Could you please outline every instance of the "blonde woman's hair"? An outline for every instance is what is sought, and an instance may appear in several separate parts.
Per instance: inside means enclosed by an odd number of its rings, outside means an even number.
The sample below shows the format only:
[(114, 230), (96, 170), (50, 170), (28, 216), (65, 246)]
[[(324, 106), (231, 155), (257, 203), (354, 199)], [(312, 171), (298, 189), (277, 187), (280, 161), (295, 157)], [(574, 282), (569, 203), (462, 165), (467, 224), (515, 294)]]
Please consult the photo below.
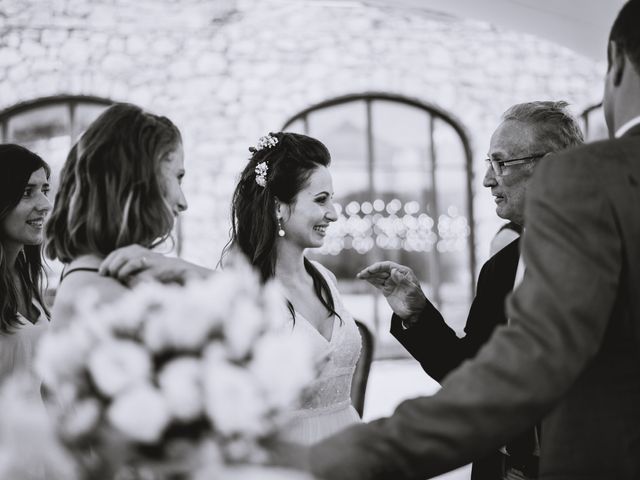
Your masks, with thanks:
[(51, 257), (68, 263), (81, 254), (107, 255), (115, 249), (134, 243), (150, 247), (168, 238), (173, 227), (174, 217), (164, 198), (160, 165), (181, 143), (181, 135), (176, 126), (166, 117), (153, 115), (132, 104), (115, 104), (102, 113), (90, 126), (70, 151), (60, 176), (60, 184), (47, 230), (46, 252)]

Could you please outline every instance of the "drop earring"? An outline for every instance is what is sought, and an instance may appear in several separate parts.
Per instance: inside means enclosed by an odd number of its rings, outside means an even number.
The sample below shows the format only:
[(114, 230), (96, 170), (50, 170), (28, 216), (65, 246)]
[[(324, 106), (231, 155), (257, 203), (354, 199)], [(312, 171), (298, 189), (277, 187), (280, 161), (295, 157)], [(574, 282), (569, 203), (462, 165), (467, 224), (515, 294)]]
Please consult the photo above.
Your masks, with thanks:
[(281, 219), (279, 219), (277, 220), (278, 228), (278, 236), (280, 237), (284, 237), (285, 235), (285, 231), (284, 231), (282, 226)]

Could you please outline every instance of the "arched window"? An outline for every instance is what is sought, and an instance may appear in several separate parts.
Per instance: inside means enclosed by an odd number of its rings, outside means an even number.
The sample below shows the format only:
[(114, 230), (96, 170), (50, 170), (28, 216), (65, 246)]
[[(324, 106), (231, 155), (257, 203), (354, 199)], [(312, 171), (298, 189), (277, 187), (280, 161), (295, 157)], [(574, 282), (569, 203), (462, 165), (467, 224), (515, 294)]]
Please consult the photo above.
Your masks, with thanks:
[[(13, 106), (0, 112), (0, 142), (20, 144), (39, 154), (51, 167), (52, 171), (50, 198), (54, 200), (58, 185), (58, 177), (61, 169), (72, 146), (85, 129), (114, 101), (92, 96), (69, 96), (65, 95), (38, 99)], [(53, 292), (58, 283), (62, 265), (49, 259), (47, 263), (52, 268), (49, 277), (49, 285)], [(179, 255), (181, 244), (181, 221), (177, 220), (173, 237), (174, 242), (169, 242), (168, 247), (172, 249), (172, 253)]]
[(52, 167), (52, 199), (57, 189), (58, 175), (60, 170), (72, 145), (80, 134), (112, 101), (95, 97), (71, 96), (59, 96), (40, 99), (19, 104), (0, 112), (0, 140), (4, 143), (15, 143), (20, 144), (39, 154)]
[[(39, 154), (51, 167), (52, 172), (50, 197), (53, 201), (58, 185), (58, 175), (70, 149), (77, 138), (98, 115), (112, 103), (110, 100), (100, 98), (83, 96), (57, 96), (34, 100), (16, 105), (6, 109), (0, 113), (0, 142), (5, 143), (15, 143), (20, 144)], [(48, 260), (48, 264), (52, 270), (49, 276), (49, 287), (56, 288), (62, 266), (59, 262)]]
[(378, 332), (378, 357), (401, 355), (402, 348), (388, 336), (390, 311), (383, 298), (367, 284), (354, 278), (356, 273), (369, 264), (382, 260), (390, 260), (413, 267), (431, 301), (439, 307), (448, 321), (463, 327), (474, 288), (475, 266), (471, 193), (471, 155), (468, 140), (462, 128), (446, 113), (432, 106), (401, 97), (384, 94), (367, 94), (342, 97), (316, 105), (296, 115), (286, 123), (282, 129), (311, 135), (326, 144), (332, 155), (332, 172), (339, 219), (328, 231), (324, 246), (309, 253), (336, 273), (347, 306), (357, 318), (374, 323)]

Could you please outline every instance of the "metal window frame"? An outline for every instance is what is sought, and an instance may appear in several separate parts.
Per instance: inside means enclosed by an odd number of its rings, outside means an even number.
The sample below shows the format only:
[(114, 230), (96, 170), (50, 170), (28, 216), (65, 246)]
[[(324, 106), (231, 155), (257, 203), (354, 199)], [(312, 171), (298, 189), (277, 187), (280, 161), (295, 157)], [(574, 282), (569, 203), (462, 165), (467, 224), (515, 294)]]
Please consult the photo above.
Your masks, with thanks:
[[(53, 96), (43, 97), (22, 102), (6, 108), (0, 111), (0, 143), (7, 141), (9, 124), (12, 118), (20, 114), (52, 106), (61, 105), (66, 105), (68, 109), (69, 121), (69, 133), (70, 141), (69, 150), (73, 145), (75, 140), (80, 133), (76, 124), (76, 111), (79, 105), (99, 105), (107, 107), (117, 102), (107, 98), (89, 95), (73, 95), (63, 94)], [(183, 237), (182, 222), (179, 216), (176, 223), (176, 253), (179, 258), (182, 253)]]
[(601, 100), (600, 102), (590, 106), (583, 110), (583, 112), (579, 115), (583, 122), (584, 134), (585, 139), (589, 139), (590, 121), (590, 115), (595, 111), (603, 107), (603, 103)]
[[(454, 129), (461, 141), (465, 156), (467, 207), (469, 218), (470, 233), (468, 243), (470, 276), (469, 289), (472, 299), (475, 294), (475, 283), (477, 264), (475, 250), (475, 219), (473, 207), (473, 178), (472, 153), (468, 134), (462, 125), (449, 113), (434, 105), (415, 99), (399, 95), (382, 92), (368, 92), (357, 94), (351, 94), (333, 98), (313, 105), (297, 113), (284, 123), (282, 130), (286, 130), (290, 125), (297, 121), (302, 121), (305, 133), (309, 133), (309, 125), (308, 116), (314, 112), (353, 102), (364, 101), (366, 108), (366, 125), (369, 186), (370, 197), (374, 198), (373, 174), (375, 167), (375, 156), (372, 127), (371, 106), (372, 102), (379, 100), (390, 101), (410, 106), (424, 111), (429, 117), (429, 154), (431, 158), (432, 189), (429, 200), (437, 211), (437, 188), (435, 180), (435, 175), (437, 162), (434, 138), (434, 120), (438, 119), (443, 121)], [(441, 299), (439, 274), (441, 269), (439, 254), (434, 247), (431, 256), (432, 262), (431, 273), (434, 280), (434, 300), (438, 305)]]

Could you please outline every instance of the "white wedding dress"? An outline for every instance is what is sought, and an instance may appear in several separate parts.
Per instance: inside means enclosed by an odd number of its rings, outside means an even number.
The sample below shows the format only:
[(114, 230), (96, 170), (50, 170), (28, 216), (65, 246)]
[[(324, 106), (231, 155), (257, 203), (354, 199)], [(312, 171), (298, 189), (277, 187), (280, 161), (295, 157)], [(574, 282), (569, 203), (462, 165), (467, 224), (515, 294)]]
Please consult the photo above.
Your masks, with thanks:
[(341, 318), (334, 316), (332, 334), (329, 341), (297, 311), (294, 329), (308, 337), (316, 350), (317, 358), (327, 356), (328, 360), (317, 377), (306, 391), (300, 409), (291, 413), (291, 419), (280, 433), (285, 440), (307, 445), (318, 442), (352, 424), (361, 420), (351, 403), (351, 384), (356, 365), (360, 355), (361, 339), (359, 331), (352, 316), (343, 306), (333, 275), (319, 263), (312, 262), (328, 284), (333, 298), (335, 310)]

